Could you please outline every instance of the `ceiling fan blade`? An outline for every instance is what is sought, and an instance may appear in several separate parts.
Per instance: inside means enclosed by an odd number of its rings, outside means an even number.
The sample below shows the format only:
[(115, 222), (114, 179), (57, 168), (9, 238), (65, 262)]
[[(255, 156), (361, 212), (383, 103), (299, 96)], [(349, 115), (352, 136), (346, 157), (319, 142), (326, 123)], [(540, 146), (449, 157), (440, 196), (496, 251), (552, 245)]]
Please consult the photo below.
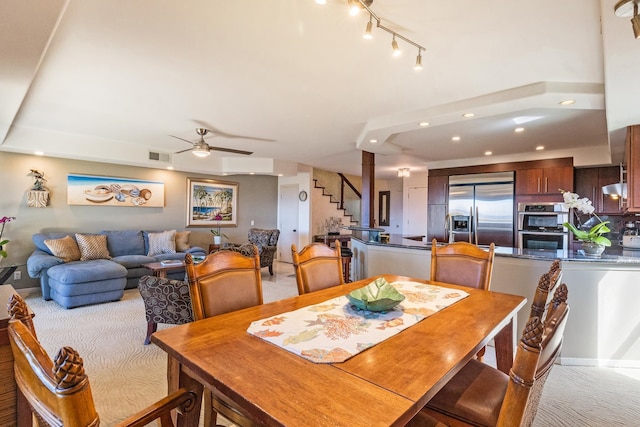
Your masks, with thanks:
[(247, 139), (260, 141), (271, 142), (275, 142), (275, 140), (271, 139), (254, 137), (227, 133), (220, 130), (208, 123), (204, 121), (198, 120), (194, 120), (194, 122), (201, 126), (208, 131), (210, 135), (215, 136), (219, 136), (228, 138), (233, 139)]
[(225, 148), (221, 147), (217, 147), (209, 145), (209, 149), (216, 151), (226, 152), (238, 154), (249, 155), (253, 154), (253, 152), (250, 152), (241, 150)]
[(173, 153), (175, 154), (179, 154), (185, 152), (194, 150), (192, 149), (194, 148), (190, 148), (176, 152)]
[(172, 135), (168, 135), (170, 136), (177, 139), (187, 142), (193, 145), (195, 143), (191, 141), (183, 138)]

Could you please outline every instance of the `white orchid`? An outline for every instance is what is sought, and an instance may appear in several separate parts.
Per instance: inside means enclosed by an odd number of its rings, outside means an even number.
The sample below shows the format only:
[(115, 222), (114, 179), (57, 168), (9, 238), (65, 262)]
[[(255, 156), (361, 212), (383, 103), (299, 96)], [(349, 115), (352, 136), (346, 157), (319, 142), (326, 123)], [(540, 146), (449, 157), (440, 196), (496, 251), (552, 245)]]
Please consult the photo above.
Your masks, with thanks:
[(582, 213), (595, 216), (600, 222), (594, 226), (588, 231), (581, 230), (568, 222), (562, 224), (570, 230), (571, 230), (578, 240), (597, 243), (606, 246), (611, 246), (610, 240), (602, 235), (611, 231), (607, 226), (610, 221), (602, 221), (595, 213), (595, 209), (591, 201), (587, 198), (580, 198), (579, 194), (568, 192), (570, 191), (559, 190), (562, 192), (565, 205), (569, 208), (572, 208)]

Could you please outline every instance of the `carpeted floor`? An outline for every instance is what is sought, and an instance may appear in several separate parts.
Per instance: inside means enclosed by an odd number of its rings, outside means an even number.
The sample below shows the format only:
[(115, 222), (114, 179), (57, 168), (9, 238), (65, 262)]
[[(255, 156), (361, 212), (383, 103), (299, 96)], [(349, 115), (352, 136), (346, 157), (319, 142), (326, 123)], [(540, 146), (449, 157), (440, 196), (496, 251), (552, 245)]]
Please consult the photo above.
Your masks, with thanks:
[[(34, 321), (39, 338), (52, 358), (61, 346), (73, 346), (84, 359), (99, 413), (104, 426), (110, 426), (166, 395), (166, 354), (154, 345), (143, 345), (146, 328), (143, 304), (136, 289), (126, 291), (122, 301), (66, 310), (52, 301), (43, 301), (36, 290), (20, 291), (36, 315)], [(555, 366), (547, 382), (534, 427), (577, 426), (640, 426), (640, 370)], [(263, 289), (266, 302), (297, 295), (295, 280), (288, 277), (292, 271), (291, 265), (276, 263), (275, 276), (263, 273)], [(492, 363), (492, 356), (488, 350), (487, 363)]]

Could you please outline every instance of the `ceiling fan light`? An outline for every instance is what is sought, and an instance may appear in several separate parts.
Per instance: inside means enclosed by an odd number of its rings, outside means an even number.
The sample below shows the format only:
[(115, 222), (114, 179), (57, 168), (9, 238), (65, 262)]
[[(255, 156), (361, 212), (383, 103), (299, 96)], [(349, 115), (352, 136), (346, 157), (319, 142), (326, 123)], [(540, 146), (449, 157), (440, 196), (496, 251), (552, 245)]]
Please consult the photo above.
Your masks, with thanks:
[(205, 146), (195, 146), (192, 151), (193, 154), (198, 157), (202, 158), (210, 156), (210, 150), (208, 146), (204, 147)]

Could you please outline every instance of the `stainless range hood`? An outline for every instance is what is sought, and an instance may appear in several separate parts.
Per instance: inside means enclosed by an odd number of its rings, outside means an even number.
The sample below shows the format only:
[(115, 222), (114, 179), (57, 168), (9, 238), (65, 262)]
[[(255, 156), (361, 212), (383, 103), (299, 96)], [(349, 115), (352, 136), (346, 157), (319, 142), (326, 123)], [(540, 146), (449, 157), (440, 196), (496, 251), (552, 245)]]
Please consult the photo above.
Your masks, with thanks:
[(602, 187), (602, 193), (605, 195), (617, 196), (623, 199), (627, 199), (627, 185), (624, 181), (624, 177), (626, 172), (623, 167), (622, 162), (620, 165), (620, 182), (607, 185)]

